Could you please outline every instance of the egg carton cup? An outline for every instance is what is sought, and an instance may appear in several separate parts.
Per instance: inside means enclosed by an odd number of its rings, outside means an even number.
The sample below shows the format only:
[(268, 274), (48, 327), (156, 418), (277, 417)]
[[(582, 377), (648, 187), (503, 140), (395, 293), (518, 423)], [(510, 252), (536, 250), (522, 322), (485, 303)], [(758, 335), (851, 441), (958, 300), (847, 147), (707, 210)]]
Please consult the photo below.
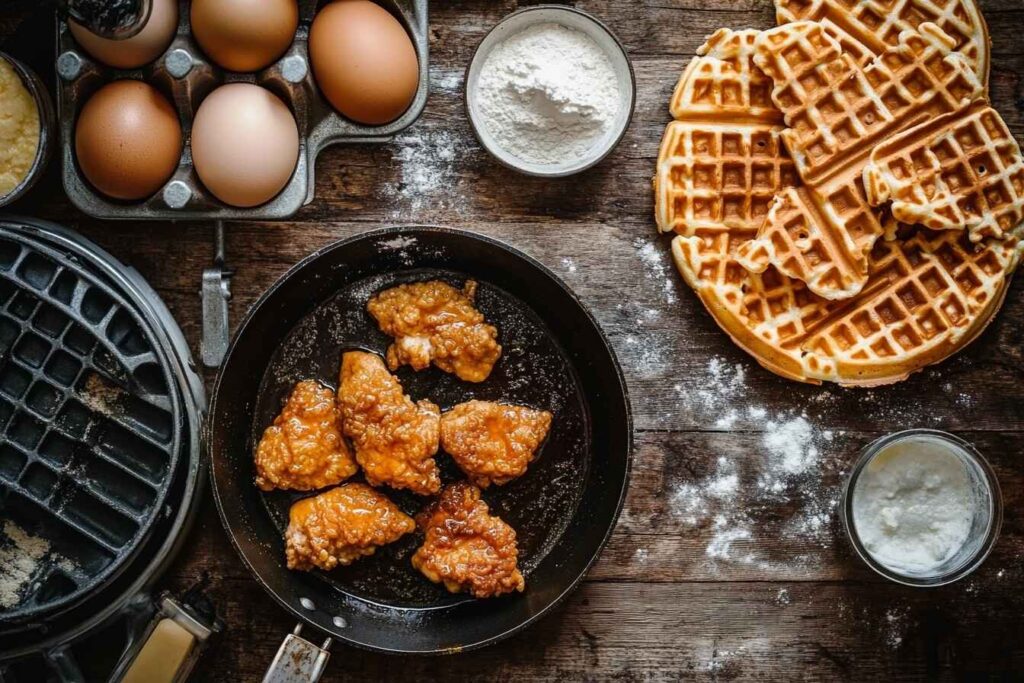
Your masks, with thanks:
[[(270, 66), (256, 73), (237, 73), (224, 70), (206, 56), (190, 33), (188, 0), (179, 0), (179, 23), (176, 35), (167, 50), (151, 64), (132, 70), (115, 69), (96, 61), (75, 42), (65, 21), (58, 18), (57, 32), (58, 116), (60, 133), (63, 186), (74, 206), (95, 218), (122, 220), (263, 220), (288, 218), (313, 199), (315, 160), (322, 149), (335, 143), (378, 143), (387, 141), (414, 122), (423, 111), (428, 95), (429, 44), (427, 0), (374, 0), (399, 19), (411, 37), (419, 61), (419, 86), (410, 107), (397, 119), (385, 125), (371, 126), (353, 122), (336, 111), (320, 92), (313, 77), (308, 50), (309, 31), (319, 3), (315, 0), (299, 0), (300, 19), (295, 39), (285, 54)], [(265, 203), (248, 209), (224, 204), (204, 187), (193, 167), (191, 149), (191, 127), (197, 109), (207, 95), (221, 85), (236, 82), (256, 83), (279, 96), (295, 115), (300, 141), (298, 160), (291, 178), (278, 195)], [(92, 94), (108, 82), (131, 78), (149, 83), (169, 99), (178, 112), (183, 134), (183, 151), (173, 176), (152, 196), (136, 203), (111, 199), (95, 190), (81, 173), (74, 154), (74, 131), (79, 111)]]

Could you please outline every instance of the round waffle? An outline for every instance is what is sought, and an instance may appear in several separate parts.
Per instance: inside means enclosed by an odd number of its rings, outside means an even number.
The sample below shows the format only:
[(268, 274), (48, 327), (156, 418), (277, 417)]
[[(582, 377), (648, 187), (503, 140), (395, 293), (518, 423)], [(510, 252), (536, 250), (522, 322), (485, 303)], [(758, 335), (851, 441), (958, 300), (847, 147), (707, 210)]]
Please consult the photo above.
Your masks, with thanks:
[[(786, 129), (776, 108), (764, 105), (764, 88), (773, 81), (753, 62), (759, 31), (719, 31), (712, 35), (682, 75), (671, 102), (673, 117), (662, 140), (654, 182), (658, 230), (677, 233), (671, 246), (677, 268), (721, 327), (763, 366), (784, 377), (806, 382), (832, 381), (845, 385), (869, 386), (895, 382), (958, 351), (979, 334), (1000, 306), (1020, 254), (1013, 241), (987, 239), (974, 243), (964, 231), (936, 231), (899, 224), (885, 210), (869, 206), (859, 176), (830, 194), (804, 183), (782, 140)], [(863, 277), (855, 292), (844, 298), (827, 298), (814, 292), (805, 281), (769, 259), (751, 268), (753, 240), (771, 215), (801, 206), (830, 207), (821, 197), (860, 216), (852, 225), (866, 225), (873, 231), (871, 242), (862, 249)], [(845, 67), (857, 72), (876, 56), (837, 25), (822, 24), (827, 43), (842, 45)], [(776, 214), (790, 238), (801, 239), (799, 223)], [(814, 265), (814, 250), (804, 250), (808, 264)], [(802, 219), (808, 223), (821, 217), (804, 213)], [(818, 193), (815, 201), (800, 197)]]

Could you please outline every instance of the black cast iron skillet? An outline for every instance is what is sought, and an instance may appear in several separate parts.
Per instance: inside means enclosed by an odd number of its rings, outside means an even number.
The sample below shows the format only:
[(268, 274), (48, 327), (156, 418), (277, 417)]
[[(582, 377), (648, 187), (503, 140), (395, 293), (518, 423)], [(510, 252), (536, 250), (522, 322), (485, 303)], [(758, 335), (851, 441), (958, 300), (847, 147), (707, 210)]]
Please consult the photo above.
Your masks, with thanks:
[[(625, 385), (614, 354), (596, 322), (573, 293), (539, 262), (495, 240), (451, 229), (416, 227), (374, 231), (327, 247), (298, 264), (263, 295), (240, 326), (214, 389), (209, 428), (212, 477), (219, 513), (240, 555), (258, 580), (275, 599), (304, 622), (352, 645), (393, 653), (442, 653), (481, 647), (519, 631), (553, 607), (579, 583), (605, 544), (616, 522), (627, 487), (632, 447), (631, 417)], [(537, 459), (521, 479), (483, 493), (492, 510), (517, 529), (526, 592), (485, 601), (448, 593), (412, 569), (409, 558), (422, 539), (414, 533), (369, 557), (331, 572), (291, 572), (285, 567), (283, 537), (289, 505), (305, 495), (278, 491), (263, 494), (254, 486), (253, 447), (296, 381), (312, 377), (336, 387), (342, 350), (362, 347), (382, 354), (389, 342), (364, 309), (369, 295), (403, 282), (440, 278), (458, 286), (471, 277), (479, 282), (477, 306), (498, 328), (504, 354), (487, 381), (472, 385), (433, 368), (417, 373), (403, 367), (397, 374), (413, 399), (430, 398), (444, 410), (471, 398), (500, 400), (549, 409), (555, 414), (553, 428)], [(422, 508), (428, 500), (411, 494), (384, 489), (410, 515)], [(463, 478), (447, 454), (437, 456), (446, 484)]]

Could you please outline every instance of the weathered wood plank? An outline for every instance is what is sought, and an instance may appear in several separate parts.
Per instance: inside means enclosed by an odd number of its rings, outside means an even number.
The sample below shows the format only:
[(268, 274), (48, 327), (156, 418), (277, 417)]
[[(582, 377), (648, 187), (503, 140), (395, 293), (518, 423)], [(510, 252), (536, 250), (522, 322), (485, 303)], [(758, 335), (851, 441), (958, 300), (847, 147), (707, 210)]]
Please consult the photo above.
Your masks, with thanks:
[[(336, 644), (323, 680), (368, 681), (472, 680), (485, 681), (623, 680), (638, 681), (767, 679), (772, 680), (916, 680), (941, 676), (953, 679), (980, 672), (1010, 675), (1024, 667), (1024, 651), (1016, 632), (990, 629), (990, 623), (1017, 623), (1023, 604), (1019, 592), (997, 602), (978, 601), (979, 594), (956, 590), (916, 591), (892, 585), (723, 583), (717, 584), (635, 584), (589, 583), (563, 606), (527, 631), (489, 650), (437, 658), (405, 658), (372, 654)], [(201, 663), (198, 680), (259, 680), (284, 635), (295, 625), (280, 610), (264, 609), (260, 590), (250, 581), (227, 580), (219, 584), (223, 614), (230, 626), (215, 651)]]

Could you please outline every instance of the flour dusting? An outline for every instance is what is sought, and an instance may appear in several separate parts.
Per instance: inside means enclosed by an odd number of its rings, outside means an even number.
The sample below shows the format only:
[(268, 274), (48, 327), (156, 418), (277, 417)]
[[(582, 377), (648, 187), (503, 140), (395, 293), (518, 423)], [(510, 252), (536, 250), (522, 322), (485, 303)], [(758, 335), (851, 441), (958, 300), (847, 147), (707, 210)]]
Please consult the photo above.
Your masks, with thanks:
[[(683, 526), (707, 530), (710, 538), (704, 552), (712, 563), (730, 563), (754, 566), (765, 571), (784, 569), (758, 553), (757, 547), (771, 546), (767, 538), (757, 538), (759, 533), (777, 534), (822, 548), (830, 547), (834, 539), (832, 531), (840, 493), (836, 484), (825, 484), (825, 474), (835, 468), (834, 462), (823, 457), (823, 449), (832, 443), (835, 436), (831, 431), (818, 428), (808, 413), (777, 411), (750, 400), (745, 367), (716, 357), (708, 362), (702, 376), (693, 378), (691, 389), (681, 383), (674, 386), (683, 408), (699, 423), (710, 421), (716, 428), (725, 429), (741, 424), (761, 431), (757, 449), (741, 458), (719, 456), (710, 472), (697, 478), (675, 483), (669, 498), (670, 511)], [(759, 529), (750, 514), (766, 507), (780, 510), (780, 520), (767, 530)], [(814, 562), (813, 558), (798, 558), (798, 562)]]
[(677, 302), (676, 286), (675, 277), (671, 270), (665, 250), (659, 248), (659, 244), (647, 239), (635, 238), (632, 244), (644, 267), (645, 279), (657, 285), (664, 295), (667, 303), (672, 304)]
[(445, 208), (464, 214), (467, 198), (460, 190), (460, 181), (457, 169), (458, 162), (464, 151), (459, 136), (448, 130), (415, 129), (399, 136), (392, 147), (396, 151), (393, 158), (398, 167), (397, 180), (380, 185), (379, 196), (389, 201), (389, 218), (413, 218), (412, 213), (420, 210)]
[(884, 635), (887, 646), (891, 649), (897, 649), (903, 642), (909, 627), (909, 609), (905, 607), (894, 607), (887, 610), (885, 614)]
[(464, 70), (460, 69), (449, 69), (436, 66), (431, 63), (430, 70), (430, 86), (433, 91), (448, 94), (457, 94), (461, 88), (464, 78)]

